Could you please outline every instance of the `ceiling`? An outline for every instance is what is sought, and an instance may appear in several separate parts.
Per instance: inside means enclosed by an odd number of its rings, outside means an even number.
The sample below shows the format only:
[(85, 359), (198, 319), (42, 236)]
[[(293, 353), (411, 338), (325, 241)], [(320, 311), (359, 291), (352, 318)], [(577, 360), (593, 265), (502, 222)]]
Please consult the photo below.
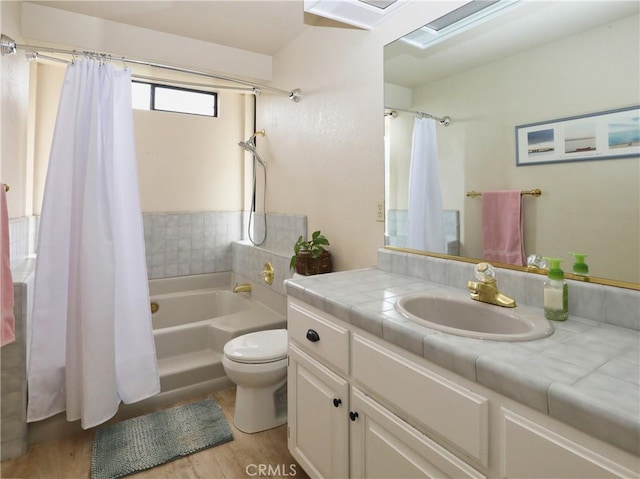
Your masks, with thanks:
[(491, 20), (462, 32), (454, 37), (423, 50), (398, 40), (385, 47), (385, 82), (411, 88), (464, 71), (567, 36), (608, 24), (640, 13), (640, 2), (625, 0), (594, 0), (590, 1), (526, 1)]
[(162, 0), (140, 1), (54, 1), (32, 1), (32, 3), (158, 31), (268, 55), (273, 55), (289, 42), (299, 35), (314, 22), (314, 16), (304, 13), (303, 0), (218, 0), (196, 1), (180, 0), (174, 1)]
[[(398, 41), (385, 48), (385, 81), (411, 88), (515, 53), (549, 41), (638, 13), (640, 2), (625, 0), (603, 0), (599, 1), (540, 1), (526, 2), (493, 20), (459, 34), (453, 38), (423, 50)], [(48, 0), (29, 2), (100, 18), (272, 56), (311, 26), (328, 20), (304, 12), (304, 0), (186, 0), (100, 1), (86, 0), (67, 1)], [(335, 26), (346, 25), (335, 22)]]

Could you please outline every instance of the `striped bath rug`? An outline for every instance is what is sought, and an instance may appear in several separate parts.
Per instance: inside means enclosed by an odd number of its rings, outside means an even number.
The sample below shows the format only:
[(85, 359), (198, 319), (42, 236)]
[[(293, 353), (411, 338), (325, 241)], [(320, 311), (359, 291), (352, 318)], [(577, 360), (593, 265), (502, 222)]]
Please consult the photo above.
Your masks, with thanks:
[(233, 440), (233, 435), (219, 405), (211, 398), (174, 407), (127, 420), (100, 428), (96, 431), (92, 450), (91, 479), (108, 479), (124, 477), (226, 442)]

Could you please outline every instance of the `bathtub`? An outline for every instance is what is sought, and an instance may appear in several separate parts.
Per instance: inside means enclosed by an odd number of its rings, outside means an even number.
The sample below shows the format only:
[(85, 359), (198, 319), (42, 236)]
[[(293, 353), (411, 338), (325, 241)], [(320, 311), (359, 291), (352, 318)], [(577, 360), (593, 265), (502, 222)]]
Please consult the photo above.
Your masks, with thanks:
[(158, 307), (152, 315), (153, 330), (161, 382), (161, 396), (168, 396), (172, 401), (184, 399), (229, 387), (233, 384), (226, 378), (222, 364), (223, 347), (229, 340), (241, 335), (260, 330), (286, 328), (285, 312), (276, 312), (254, 299), (253, 293), (233, 293), (230, 287), (232, 278), (229, 273), (208, 274), (151, 280), (149, 284), (151, 308)]
[(157, 330), (211, 319), (248, 310), (251, 300), (227, 289), (211, 288), (150, 296), (153, 329)]

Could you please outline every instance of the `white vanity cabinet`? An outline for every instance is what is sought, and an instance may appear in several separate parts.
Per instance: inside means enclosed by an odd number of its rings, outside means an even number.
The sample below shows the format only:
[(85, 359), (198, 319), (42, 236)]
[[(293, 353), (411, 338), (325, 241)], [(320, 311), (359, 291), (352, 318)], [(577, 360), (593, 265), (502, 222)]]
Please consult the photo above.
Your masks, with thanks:
[(608, 445), (551, 418), (447, 371), (290, 296), (288, 310), (289, 346), (288, 395), (289, 450), (309, 475), (315, 478), (434, 478), (455, 477), (486, 478), (603, 478), (608, 477), (639, 478), (640, 458)]
[[(288, 313), (289, 345), (288, 392), (289, 430), (288, 446), (291, 453), (311, 477), (322, 478), (404, 478), (485, 477), (437, 443), (395, 415), (364, 392), (348, 384), (351, 370), (349, 360), (353, 348), (350, 344), (354, 336), (327, 314), (290, 298)], [(367, 378), (376, 377), (378, 368), (377, 360), (372, 360)], [(358, 368), (362, 368), (362, 362), (373, 359), (361, 355)], [(464, 437), (466, 428), (455, 433), (456, 437)], [(441, 411), (437, 411), (437, 423), (441, 422)], [(379, 380), (385, 381), (385, 377), (377, 375)]]

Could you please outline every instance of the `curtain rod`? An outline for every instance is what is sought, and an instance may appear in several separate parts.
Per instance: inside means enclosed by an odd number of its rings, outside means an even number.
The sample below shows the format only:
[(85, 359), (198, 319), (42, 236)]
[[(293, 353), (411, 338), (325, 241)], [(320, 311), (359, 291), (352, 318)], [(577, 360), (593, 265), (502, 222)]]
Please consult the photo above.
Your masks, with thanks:
[(202, 71), (178, 67), (170, 65), (157, 63), (145, 60), (140, 60), (124, 57), (114, 57), (109, 54), (100, 53), (85, 51), (81, 52), (74, 50), (67, 50), (41, 46), (17, 44), (13, 39), (4, 34), (0, 34), (0, 52), (3, 56), (15, 54), (19, 50), (27, 52), (28, 58), (33, 59), (36, 54), (40, 51), (74, 56), (72, 57), (87, 55), (100, 59), (120, 61), (126, 66), (127, 63), (145, 65), (150, 67), (183, 73), (226, 81), (247, 86), (252, 88), (254, 94), (259, 94), (262, 90), (266, 90), (281, 94), (286, 94), (288, 98), (296, 102), (300, 101), (301, 93), (300, 89), (296, 89), (289, 91), (269, 86), (259, 84), (221, 75), (217, 75)]
[[(249, 87), (237, 86), (237, 87), (225, 85), (218, 85), (185, 81), (186, 80), (178, 80), (141, 75), (134, 73), (131, 75), (133, 80), (143, 80), (153, 82), (160, 82), (164, 84), (174, 84), (184, 86), (200, 87), (218, 89), (224, 89), (248, 92), (256, 94), (255, 89)], [(67, 64), (71, 62), (56, 57), (45, 55), (35, 52), (27, 52), (26, 56), (29, 61), (39, 60), (40, 59)]]
[(431, 118), (438, 121), (442, 125), (446, 127), (451, 123), (451, 119), (449, 116), (445, 116), (442, 118), (435, 116), (431, 114), (418, 111), (411, 110), (386, 106), (384, 108), (392, 111), (388, 114), (396, 119), (398, 111), (407, 113), (411, 113), (416, 115), (421, 118)]

